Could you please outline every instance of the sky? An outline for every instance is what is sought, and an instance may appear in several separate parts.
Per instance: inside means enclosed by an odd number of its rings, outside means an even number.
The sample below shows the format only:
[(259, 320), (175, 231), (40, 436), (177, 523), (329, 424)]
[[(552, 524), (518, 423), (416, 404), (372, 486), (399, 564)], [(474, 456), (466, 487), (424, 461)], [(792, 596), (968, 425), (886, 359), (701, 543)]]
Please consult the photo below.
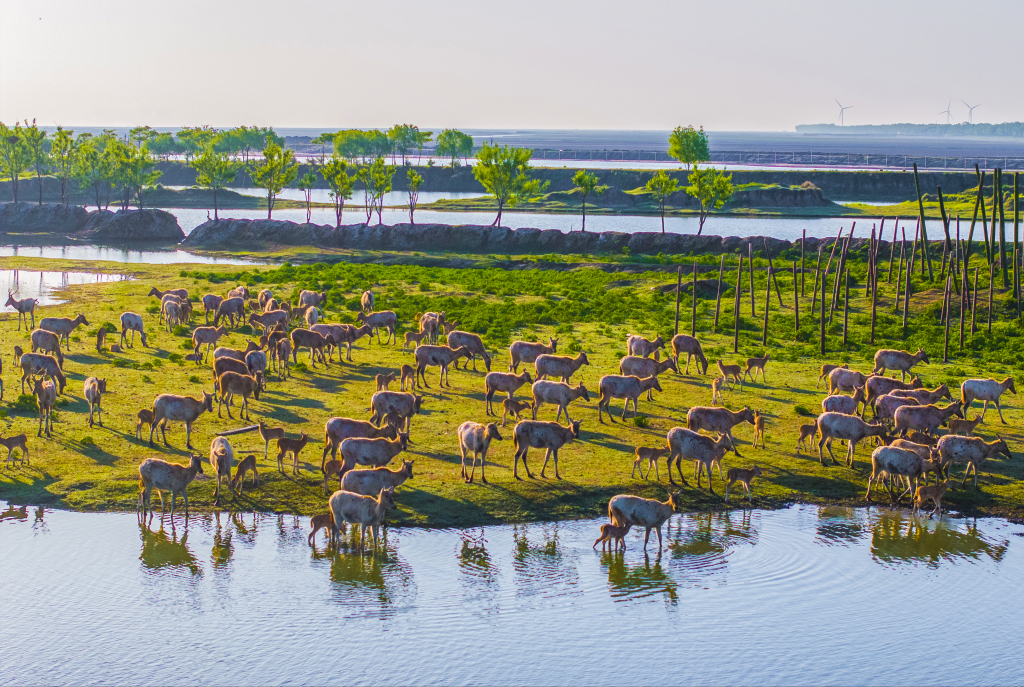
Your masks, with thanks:
[[(0, 0), (0, 122), (37, 118), (43, 125), (98, 126), (267, 125), (277, 127), (386, 127), (401, 121), (426, 127), (662, 130), (689, 123), (717, 131), (791, 131), (796, 124), (838, 121), (836, 99), (848, 106), (846, 124), (946, 121), (939, 113), (951, 100), (954, 122), (968, 119), (963, 99), (975, 105), (974, 122), (1024, 120), (1024, 94), (1012, 56), (1024, 25), (1024, 1), (992, 0), (979, 4), (933, 0), (700, 1), (452, 0), (442, 3), (405, 0), (348, 1), (344, 0), (130, 2), (126, 0)], [(1000, 50), (998, 67), (987, 63)]]

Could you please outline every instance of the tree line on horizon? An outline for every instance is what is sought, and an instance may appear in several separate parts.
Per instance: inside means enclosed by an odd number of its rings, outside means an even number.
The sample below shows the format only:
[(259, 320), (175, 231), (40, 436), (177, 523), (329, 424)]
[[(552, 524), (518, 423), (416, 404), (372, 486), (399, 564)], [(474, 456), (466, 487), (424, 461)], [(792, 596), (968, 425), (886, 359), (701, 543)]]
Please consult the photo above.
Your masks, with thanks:
[[(412, 224), (423, 177), (409, 165), (413, 152), (420, 158), (425, 145), (433, 140), (433, 133), (408, 124), (396, 125), (385, 131), (351, 129), (319, 135), (310, 142), (321, 145), (321, 156), (308, 159), (310, 169), (300, 177), (298, 160), (272, 128), (252, 126), (218, 130), (208, 126), (182, 128), (174, 135), (145, 126), (135, 127), (123, 138), (108, 128), (101, 135), (78, 134), (60, 127), (51, 135), (28, 120), (10, 127), (0, 121), (0, 173), (11, 180), (13, 201), (18, 203), (19, 179), (35, 173), (42, 205), (42, 176), (53, 176), (61, 182), (61, 202), (67, 206), (69, 183), (75, 182), (92, 197), (98, 209), (107, 209), (113, 200), (127, 210), (132, 202), (142, 209), (145, 190), (154, 186), (163, 174), (154, 168), (158, 159), (179, 153), (196, 172), (196, 184), (213, 192), (214, 219), (219, 219), (217, 192), (229, 187), (244, 169), (256, 187), (266, 189), (269, 220), (279, 193), (295, 182), (305, 195), (308, 223), (311, 219), (312, 192), (322, 178), (329, 188), (338, 227), (342, 221), (345, 201), (351, 199), (357, 182), (363, 185), (366, 222), (370, 222), (375, 211), (380, 224), (385, 194), (393, 190), (393, 180), (399, 166), (406, 166), (409, 219)], [(500, 226), (503, 211), (540, 196), (549, 185), (530, 176), (531, 149), (485, 143), (475, 151), (474, 176), (499, 206), (493, 225)], [(731, 176), (713, 168), (700, 169), (699, 163), (711, 159), (704, 128), (677, 127), (669, 137), (669, 154), (687, 166), (689, 186), (684, 189), (700, 203), (699, 235), (710, 212), (721, 208), (732, 194)], [(438, 136), (433, 154), (448, 159), (453, 169), (474, 155), (474, 138), (456, 129), (444, 129)], [(659, 204), (663, 234), (666, 201), (680, 188), (677, 180), (662, 170), (647, 182), (646, 189)], [(593, 172), (578, 170), (572, 191), (581, 195), (584, 232), (587, 198), (600, 195), (607, 189)]]

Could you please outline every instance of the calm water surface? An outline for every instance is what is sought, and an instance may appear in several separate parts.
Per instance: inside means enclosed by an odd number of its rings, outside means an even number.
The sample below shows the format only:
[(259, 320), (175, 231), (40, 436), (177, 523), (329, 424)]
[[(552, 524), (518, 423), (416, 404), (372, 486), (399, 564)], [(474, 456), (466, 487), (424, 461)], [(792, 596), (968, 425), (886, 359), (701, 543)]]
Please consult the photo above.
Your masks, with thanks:
[(673, 517), (664, 554), (645, 556), (632, 532), (624, 556), (591, 550), (599, 523), (592, 521), (444, 530), (391, 529), (386, 551), (370, 558), (307, 546), (307, 519), (273, 514), (204, 516), (139, 524), (134, 514), (83, 514), (0, 505), (0, 622), (6, 630), (0, 672), (4, 684), (898, 684), (1021, 684), (1024, 670), (1017, 646), (1024, 609), (1019, 583), (1024, 572), (1024, 527), (997, 520), (916, 520), (901, 512), (810, 507)]
[(226, 258), (198, 255), (182, 250), (172, 249), (129, 250), (111, 246), (80, 244), (59, 246), (0, 246), (0, 257), (10, 257), (14, 256), (59, 259), (107, 261), (128, 263), (170, 264), (185, 263), (224, 264), (252, 264), (256, 261), (233, 258)]
[[(65, 302), (54, 291), (70, 285), (110, 283), (130, 279), (129, 275), (98, 273), (13, 270), (0, 270), (0, 296), (10, 291), (17, 299), (34, 298), (38, 301), (37, 305), (48, 305)], [(17, 312), (13, 307), (1, 306), (0, 312)]]

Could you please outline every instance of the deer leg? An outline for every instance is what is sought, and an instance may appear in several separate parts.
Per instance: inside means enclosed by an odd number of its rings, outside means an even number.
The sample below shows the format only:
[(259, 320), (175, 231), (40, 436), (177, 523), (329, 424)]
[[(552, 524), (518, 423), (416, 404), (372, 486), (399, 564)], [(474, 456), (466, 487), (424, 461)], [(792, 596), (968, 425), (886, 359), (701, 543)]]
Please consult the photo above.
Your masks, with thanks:
[(687, 352), (687, 357), (685, 369), (684, 374), (688, 374), (689, 364), (690, 364), (691, 354)]
[[(466, 482), (471, 482), (471, 479), (467, 478), (466, 473), (465, 465), (466, 457), (466, 451), (464, 446), (462, 446), (460, 441), (461, 465), (461, 475)], [(474, 462), (475, 460), (475, 453), (474, 455)]]
[(546, 467), (550, 459), (552, 454), (552, 449), (548, 448), (545, 453), (545, 458), (544, 462), (542, 466), (541, 479), (546, 478), (545, 475)]
[(486, 451), (482, 452), (481, 453), (480, 461), (481, 465), (481, 481), (486, 484), (487, 482), (485, 475)]
[(1003, 424), (1008, 424), (1003, 418), (1001, 414), (1001, 411), (1000, 402), (998, 398), (994, 401), (1000, 419)]

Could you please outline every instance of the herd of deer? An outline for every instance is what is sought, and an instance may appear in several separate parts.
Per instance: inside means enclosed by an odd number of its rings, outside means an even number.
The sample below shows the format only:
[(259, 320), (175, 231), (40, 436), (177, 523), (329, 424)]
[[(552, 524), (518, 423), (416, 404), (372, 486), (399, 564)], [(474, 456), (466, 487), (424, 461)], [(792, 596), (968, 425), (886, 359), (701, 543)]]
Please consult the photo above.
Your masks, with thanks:
[[(485, 415), (494, 415), (493, 394), (503, 393), (502, 429), (511, 413), (515, 418), (513, 476), (517, 480), (520, 459), (528, 478), (534, 478), (526, 461), (529, 448), (545, 449), (542, 478), (550, 461), (559, 480), (558, 450), (580, 436), (580, 420), (570, 419), (569, 406), (575, 399), (591, 400), (584, 383), (569, 385), (570, 377), (589, 361), (584, 350), (573, 356), (557, 355), (557, 338), (545, 343), (517, 341), (510, 346), (508, 372), (491, 372), (491, 359), (479, 335), (458, 330), (442, 311), (418, 315), (418, 332), (406, 332), (403, 351), (412, 343), (416, 366), (402, 365), (400, 391), (389, 391), (396, 373), (377, 375), (370, 422), (335, 416), (327, 421), (321, 466), (325, 495), (334, 476), (339, 488), (329, 498), (330, 513), (314, 517), (310, 542), (318, 529), (327, 528), (330, 544), (338, 543), (348, 524), (371, 530), (375, 542), (396, 488), (412, 477), (412, 460), (395, 471), (386, 466), (406, 448), (413, 416), (419, 413), (425, 396), (414, 393), (420, 384), (427, 387), (426, 368), (439, 367), (438, 385), (448, 385), (449, 368), (465, 357), (464, 368), (480, 359), (485, 367)], [(947, 386), (924, 390), (918, 377), (905, 381), (914, 364), (929, 361), (924, 351), (879, 350), (870, 375), (851, 370), (847, 365), (822, 365), (818, 381), (827, 380), (827, 394), (816, 422), (800, 428), (798, 452), (817, 434), (819, 463), (826, 447), (834, 466), (833, 440), (847, 441), (847, 466), (852, 466), (857, 442), (876, 436), (881, 445), (874, 450), (868, 488), (884, 480), (893, 503), (912, 492), (914, 510), (930, 500), (941, 519), (941, 499), (948, 486), (948, 467), (954, 463), (966, 464), (964, 479), (988, 457), (1010, 453), (1005, 441), (986, 442), (971, 435), (992, 402), (1001, 416), (1000, 397), (1006, 389), (1016, 394), (1013, 380), (970, 379), (962, 384), (960, 401), (953, 402)], [(392, 311), (375, 312), (372, 292), (363, 293), (357, 325), (320, 323), (326, 294), (302, 290), (297, 307), (278, 299), (266, 288), (254, 299), (243, 285), (221, 296), (207, 293), (201, 300), (206, 323), (192, 330), (193, 360), (198, 366), (213, 352), (213, 394), (203, 392), (201, 399), (163, 393), (137, 415), (136, 438), (148, 424), (150, 446), (158, 425), (165, 443), (168, 422), (184, 422), (189, 450), (192, 424), (217, 401), (219, 418), (225, 405), (230, 419), (233, 397), (241, 397), (240, 415), (249, 418), (249, 397), (259, 401), (270, 368), (287, 379), (289, 363), (297, 364), (299, 349), (308, 348), (312, 366), (329, 364), (344, 344), (350, 361), (352, 343), (385, 329), (385, 344), (397, 342), (398, 316)], [(684, 486), (682, 461), (693, 461), (698, 489), (704, 472), (712, 494), (712, 469), (717, 463), (727, 502), (731, 486), (739, 482), (752, 502), (751, 481), (763, 475), (761, 467), (731, 468), (723, 479), (721, 461), (728, 450), (739, 456), (731, 430), (744, 421), (754, 426), (754, 447), (764, 447), (765, 416), (747, 407), (735, 412), (721, 406), (724, 391), (759, 375), (764, 384), (769, 355), (746, 359), (746, 367), (715, 361), (720, 375), (713, 380), (711, 405), (689, 408), (686, 426), (670, 429), (663, 448), (636, 446), (633, 467), (646, 480), (653, 465), (659, 481), (658, 459), (665, 456), (669, 482), (675, 486), (672, 465)], [(671, 339), (672, 357), (658, 358), (667, 341), (631, 335), (617, 373), (602, 376), (598, 385), (598, 422), (616, 422), (609, 406), (614, 399), (623, 400), (623, 421), (632, 402), (635, 417), (639, 398), (662, 390), (657, 376), (670, 369), (679, 374), (679, 356), (686, 354), (686, 373), (693, 357), (704, 375), (709, 363), (697, 338), (680, 333)], [(30, 354), (14, 348), (24, 383), (31, 380), (39, 408), (39, 432), (51, 435), (53, 405), (66, 384), (61, 343), (70, 351), (69, 335), (87, 318), (43, 318), (35, 329), (33, 299), (15, 300), (10, 293), (7, 304), (19, 311), (19, 323), (32, 321)], [(677, 491), (665, 502), (619, 494), (609, 502), (609, 523), (596, 543), (621, 543), (631, 527), (645, 528), (644, 549), (653, 529), (661, 540), (661, 525), (681, 506)], [(152, 458), (140, 464), (140, 512), (152, 514), (151, 493), (170, 492), (172, 516), (180, 493), (188, 515), (187, 485), (203, 472), (202, 459), (194, 454), (186, 466)], [(222, 477), (234, 495), (251, 471), (254, 485), (260, 486), (255, 454), (236, 462), (229, 439), (218, 435), (211, 445), (209, 462), (216, 478), (215, 505), (219, 505)], [(462, 478), (473, 483), (478, 459), (484, 483), (487, 454), (492, 440), (503, 440), (497, 424), (466, 421), (458, 429)], [(255, 426), (265, 443), (265, 461), (272, 441), (276, 442), (278, 470), (284, 473), (284, 460), (291, 454), (293, 475), (299, 472), (299, 455), (309, 438), (305, 431), (297, 440), (261, 421)], [(152, 290), (147, 295), (161, 299), (160, 318), (170, 329), (194, 317), (186, 289)], [(264, 333), (243, 351), (216, 345), (228, 328), (244, 323), (246, 307), (251, 311), (247, 322)], [(148, 344), (142, 316), (126, 311), (121, 317), (120, 347), (134, 347), (136, 332), (145, 348)], [(102, 398), (107, 382), (90, 376), (82, 389), (90, 408), (90, 427), (95, 412), (102, 427)], [(8, 450), (7, 466), (14, 464), (13, 451), (18, 448), (28, 463), (27, 436), (0, 438)], [(555, 422), (537, 421), (538, 410), (544, 403), (557, 406)], [(966, 421), (964, 413), (974, 399), (985, 402), (981, 417)], [(530, 382), (532, 400), (515, 401), (515, 391)], [(894, 481), (905, 481), (908, 489), (898, 496), (893, 491)], [(927, 474), (934, 472), (946, 479), (930, 487)], [(946, 423), (950, 433), (936, 440), (935, 431)], [(106, 329), (99, 328), (97, 350), (104, 346)], [(532, 362), (536, 377), (518, 368)], [(863, 418), (869, 405), (875, 413), (870, 423)], [(884, 376), (887, 370), (901, 373), (901, 380)], [(942, 397), (952, 401), (946, 407), (935, 405)], [(567, 425), (558, 423), (564, 411)]]

